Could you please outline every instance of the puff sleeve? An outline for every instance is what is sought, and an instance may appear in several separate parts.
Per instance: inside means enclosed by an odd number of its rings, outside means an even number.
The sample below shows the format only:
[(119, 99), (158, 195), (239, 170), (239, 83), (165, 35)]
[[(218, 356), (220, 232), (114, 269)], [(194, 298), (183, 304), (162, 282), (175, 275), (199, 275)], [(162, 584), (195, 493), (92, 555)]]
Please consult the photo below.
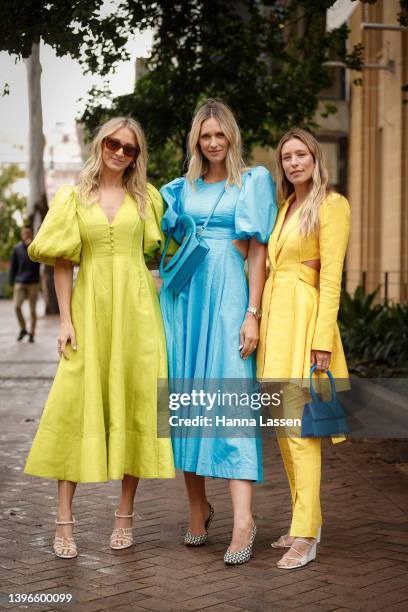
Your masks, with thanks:
[(258, 166), (249, 170), (243, 180), (243, 185), (237, 203), (235, 214), (235, 230), (238, 239), (249, 239), (255, 236), (260, 243), (266, 244), (272, 231), (277, 215), (276, 194), (275, 185), (271, 176), (268, 170), (262, 166)]
[(340, 298), (343, 265), (350, 231), (350, 207), (348, 201), (342, 196), (338, 194), (330, 194), (320, 206), (319, 215), (320, 280), (320, 289), (318, 313), (312, 345), (312, 349), (331, 352), (336, 325)]
[(186, 178), (180, 177), (175, 179), (161, 188), (160, 192), (167, 206), (166, 211), (163, 217), (161, 226), (164, 233), (168, 234), (171, 230), (175, 230), (174, 238), (179, 244), (182, 240), (183, 235), (178, 235), (178, 232), (176, 228), (178, 217), (183, 212), (182, 201)]
[(164, 236), (161, 227), (161, 222), (164, 212), (164, 204), (161, 196), (158, 190), (153, 185), (149, 184), (147, 186), (147, 191), (144, 226), (143, 247), (145, 259), (147, 261), (151, 261), (155, 259), (155, 252), (162, 250), (164, 243)]
[(82, 245), (77, 216), (77, 201), (74, 187), (65, 185), (60, 188), (51, 202), (46, 216), (36, 236), (30, 245), (28, 251), (29, 256), (31, 260), (53, 266), (56, 258), (60, 258), (68, 260), (75, 264), (80, 263)]

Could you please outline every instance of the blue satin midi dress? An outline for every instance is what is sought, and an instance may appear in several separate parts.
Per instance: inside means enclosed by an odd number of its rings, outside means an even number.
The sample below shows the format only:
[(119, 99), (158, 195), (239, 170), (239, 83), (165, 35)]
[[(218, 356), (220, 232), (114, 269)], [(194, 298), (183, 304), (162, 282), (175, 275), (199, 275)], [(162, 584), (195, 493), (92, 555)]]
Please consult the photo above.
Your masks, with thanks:
[[(160, 192), (168, 207), (162, 221), (162, 229), (167, 234), (176, 227), (178, 215), (186, 213), (194, 217), (197, 227), (203, 224), (217, 198), (225, 188), (224, 194), (217, 207), (203, 236), (210, 250), (185, 287), (178, 294), (161, 288), (160, 300), (166, 335), (170, 379), (210, 380), (231, 379), (255, 380), (255, 353), (244, 361), (239, 354), (240, 331), (248, 305), (248, 285), (244, 267), (244, 258), (232, 242), (236, 239), (248, 239), (255, 237), (262, 245), (267, 243), (275, 222), (277, 212), (274, 183), (266, 167), (257, 166), (244, 172), (242, 187), (226, 185), (225, 181), (208, 184), (200, 177), (193, 186), (183, 177), (177, 178), (162, 188)], [(193, 435), (172, 437), (175, 467), (202, 476), (259, 481), (263, 480), (262, 455), (262, 442), (260, 436), (234, 437), (200, 435), (200, 430)]]

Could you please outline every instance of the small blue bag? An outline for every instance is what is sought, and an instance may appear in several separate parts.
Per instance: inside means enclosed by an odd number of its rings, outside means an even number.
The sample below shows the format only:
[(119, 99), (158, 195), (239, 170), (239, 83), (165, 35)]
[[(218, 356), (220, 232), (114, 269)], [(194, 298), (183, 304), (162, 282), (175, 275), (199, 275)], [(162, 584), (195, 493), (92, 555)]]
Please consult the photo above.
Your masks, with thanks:
[(330, 371), (326, 371), (330, 381), (331, 393), (331, 400), (321, 400), (316, 393), (313, 384), (313, 374), (318, 366), (312, 365), (310, 372), (310, 391), (312, 399), (310, 403), (305, 404), (302, 419), (301, 438), (317, 438), (348, 433), (349, 429), (347, 425), (345, 413), (339, 401), (336, 396), (336, 391), (333, 377)]
[(202, 236), (216, 208), (225, 192), (224, 189), (213, 206), (210, 213), (202, 226), (197, 230), (196, 224), (194, 218), (188, 214), (183, 214), (178, 217), (176, 226), (178, 230), (183, 228), (184, 239), (176, 253), (165, 266), (165, 259), (170, 241), (174, 234), (175, 228), (169, 232), (164, 247), (160, 263), (160, 275), (163, 281), (164, 288), (175, 293), (179, 292), (188, 282), (209, 251), (209, 247)]

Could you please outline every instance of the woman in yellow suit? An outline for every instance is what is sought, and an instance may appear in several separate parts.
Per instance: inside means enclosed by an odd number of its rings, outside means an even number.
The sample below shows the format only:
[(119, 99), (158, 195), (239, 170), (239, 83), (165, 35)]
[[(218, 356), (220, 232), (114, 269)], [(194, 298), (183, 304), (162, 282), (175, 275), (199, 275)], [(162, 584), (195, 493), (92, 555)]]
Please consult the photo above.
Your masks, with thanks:
[[(157, 437), (157, 379), (168, 377), (164, 332), (155, 284), (145, 264), (145, 257), (152, 257), (160, 247), (163, 237), (160, 227), (163, 205), (161, 195), (146, 179), (147, 149), (141, 126), (133, 119), (115, 118), (102, 125), (93, 142), (90, 156), (83, 170), (77, 187), (64, 186), (57, 192), (39, 232), (29, 248), (30, 259), (55, 266), (55, 283), (60, 311), (60, 326), (58, 349), (61, 359), (25, 468), (27, 474), (58, 480), (58, 509), (54, 552), (61, 558), (75, 558), (77, 550), (72, 534), (73, 523), (72, 504), (76, 484), (82, 482), (100, 482), (113, 479), (122, 480), (122, 489), (110, 543), (112, 549), (123, 549), (132, 545), (133, 502), (139, 478), (161, 478), (174, 477), (171, 440)], [(80, 264), (77, 279), (72, 291), (73, 264)]]
[[(310, 133), (296, 127), (283, 136), (277, 148), (278, 187), (278, 201), (281, 205), (276, 224), (268, 245), (271, 270), (263, 294), (260, 339), (257, 356), (257, 375), (263, 381), (283, 381), (282, 405), (284, 417), (302, 417), (304, 403), (311, 400), (308, 391), (310, 367), (315, 364), (320, 372), (332, 371), (337, 388), (348, 387), (348, 372), (337, 323), (343, 264), (348, 241), (350, 222), (350, 207), (344, 196), (327, 191), (328, 176), (320, 145)], [(292, 520), (289, 532), (272, 544), (274, 548), (289, 549), (277, 564), (284, 569), (300, 568), (315, 558), (321, 523), (320, 494), (321, 450), (320, 439), (301, 438), (299, 430), (286, 431), (285, 435), (278, 433), (278, 440), (289, 482), (292, 499)], [(332, 441), (342, 441), (341, 436)]]

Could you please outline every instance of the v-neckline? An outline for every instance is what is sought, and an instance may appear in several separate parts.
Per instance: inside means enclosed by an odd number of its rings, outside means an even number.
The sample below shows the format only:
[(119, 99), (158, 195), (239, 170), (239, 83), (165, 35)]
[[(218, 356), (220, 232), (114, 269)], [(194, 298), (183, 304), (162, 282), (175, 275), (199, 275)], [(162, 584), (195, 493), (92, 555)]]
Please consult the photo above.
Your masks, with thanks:
[(272, 267), (276, 267), (278, 257), (284, 242), (286, 239), (289, 233), (293, 228), (293, 217), (296, 217), (299, 209), (296, 210), (287, 222), (283, 225), (286, 218), (287, 210), (290, 202), (290, 198), (288, 198), (283, 205), (280, 211), (273, 233), (272, 233), (268, 248), (269, 255)]
[(125, 194), (120, 205), (117, 210), (111, 222), (102, 207), (99, 201), (97, 202), (96, 203), (104, 218), (105, 218), (106, 224), (110, 227), (112, 227), (125, 203), (127, 197), (127, 193), (125, 193)]
[(285, 205), (285, 210), (283, 214), (283, 220), (282, 224), (279, 229), (279, 233), (277, 237), (276, 244), (278, 244), (281, 240), (285, 232), (285, 231), (292, 220), (301, 208), (301, 206), (300, 206), (292, 213), (288, 219), (287, 218), (288, 210), (290, 206), (293, 202), (293, 199), (291, 203), (290, 201), (290, 197), (289, 197)]

